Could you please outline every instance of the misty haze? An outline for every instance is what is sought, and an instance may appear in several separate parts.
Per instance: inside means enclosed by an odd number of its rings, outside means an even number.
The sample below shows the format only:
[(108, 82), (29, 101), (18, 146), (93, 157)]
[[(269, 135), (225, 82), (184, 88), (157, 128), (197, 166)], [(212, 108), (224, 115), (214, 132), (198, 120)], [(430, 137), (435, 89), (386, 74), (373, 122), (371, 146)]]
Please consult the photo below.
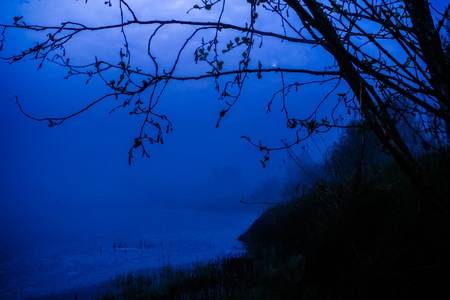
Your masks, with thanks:
[(204, 0), (174, 1), (110, 0), (106, 1), (8, 0), (0, 2), (0, 141), (0, 299), (411, 299), (450, 299), (450, 256), (450, 146), (450, 6), (444, 1), (428, 1)]

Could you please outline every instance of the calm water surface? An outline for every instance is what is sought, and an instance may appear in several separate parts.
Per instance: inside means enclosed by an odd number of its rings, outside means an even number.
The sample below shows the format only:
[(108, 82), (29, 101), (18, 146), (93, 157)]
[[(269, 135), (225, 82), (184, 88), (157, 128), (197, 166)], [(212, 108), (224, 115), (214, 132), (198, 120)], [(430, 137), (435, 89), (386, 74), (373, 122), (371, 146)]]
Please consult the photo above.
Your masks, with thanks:
[(24, 219), (30, 218), (28, 223), (11, 237), (4, 231), (0, 255), (0, 299), (22, 299), (50, 294), (60, 294), (78, 288), (97, 284), (113, 278), (118, 274), (148, 268), (160, 267), (169, 263), (173, 265), (209, 260), (218, 256), (242, 252), (242, 245), (237, 241), (237, 237), (246, 230), (259, 215), (255, 213), (204, 212), (184, 210), (169, 210), (87, 211), (51, 212), (47, 215), (33, 216), (23, 216)]

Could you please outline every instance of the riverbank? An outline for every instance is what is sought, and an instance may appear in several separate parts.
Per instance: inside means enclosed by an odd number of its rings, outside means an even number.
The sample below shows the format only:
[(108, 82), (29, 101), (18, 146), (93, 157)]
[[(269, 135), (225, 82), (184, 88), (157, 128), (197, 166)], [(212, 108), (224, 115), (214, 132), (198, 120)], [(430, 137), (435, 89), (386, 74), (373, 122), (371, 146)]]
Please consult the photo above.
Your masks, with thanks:
[[(128, 275), (116, 281), (116, 292), (103, 295), (101, 299), (308, 299), (369, 299), (450, 299), (450, 228), (437, 211), (424, 200), (395, 164), (386, 164), (373, 173), (370, 178), (357, 184), (351, 181), (319, 184), (291, 202), (273, 207), (261, 215), (239, 239), (248, 245), (246, 255), (234, 257), (224, 257), (186, 269), (176, 270), (169, 268), (151, 276)], [(450, 184), (444, 167), (437, 172), (430, 166), (431, 177), (435, 179), (434, 183), (444, 195), (450, 195)], [(449, 156), (430, 158), (430, 163), (450, 166)]]
[[(69, 290), (62, 293), (56, 293), (44, 295), (41, 296), (28, 298), (28, 300), (63, 300), (86, 299), (103, 299), (105, 295), (118, 294), (119, 292), (117, 288), (117, 280), (119, 280), (125, 276), (155, 276), (155, 274), (159, 274), (164, 271), (167, 267), (163, 267), (137, 270), (124, 274), (117, 274), (115, 279), (107, 280), (97, 284), (80, 287)], [(175, 267), (178, 269), (181, 269), (191, 267), (190, 265), (183, 264)]]
[[(296, 261), (282, 262), (274, 257), (265, 256), (264, 260), (256, 259), (250, 256), (242, 254), (243, 255), (224, 256), (205, 262), (175, 266), (168, 265), (160, 269), (148, 270), (142, 270), (121, 275), (117, 275), (115, 279), (96, 286), (77, 289), (63, 294), (49, 295), (30, 299), (35, 300), (62, 300), (85, 299), (275, 299), (277, 295), (283, 295), (283, 299), (290, 299), (290, 294), (296, 291), (295, 283), (301, 278), (298, 267), (301, 262), (301, 256)], [(261, 286), (261, 282), (266, 282), (266, 286)]]
[[(319, 183), (290, 202), (274, 206), (263, 213), (238, 239), (247, 245), (245, 253), (225, 254), (183, 265), (167, 264), (150, 272), (123, 272), (115, 278), (91, 289), (80, 289), (76, 295), (78, 299), (253, 299), (344, 299), (372, 300), (385, 299), (450, 299), (450, 229), (447, 223), (430, 203), (423, 199), (395, 164), (387, 163), (374, 170), (365, 180), (356, 183), (352, 180)], [(450, 156), (424, 157), (429, 165), (428, 172), (434, 183), (444, 195), (450, 195), (450, 186), (447, 171), (450, 164)], [(74, 299), (76, 294), (72, 293), (39, 300), (60, 299)]]

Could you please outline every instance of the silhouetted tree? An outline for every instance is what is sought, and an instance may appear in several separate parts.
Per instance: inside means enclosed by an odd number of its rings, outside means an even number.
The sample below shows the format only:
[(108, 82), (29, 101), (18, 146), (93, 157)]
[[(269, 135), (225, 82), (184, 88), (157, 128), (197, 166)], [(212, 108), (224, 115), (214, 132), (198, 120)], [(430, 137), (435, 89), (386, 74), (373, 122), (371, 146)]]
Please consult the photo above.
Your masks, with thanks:
[[(359, 118), (354, 118), (347, 124), (347, 128), (343, 128), (337, 141), (328, 149), (326, 158), (324, 160), (324, 167), (331, 180), (347, 180), (351, 179), (357, 183), (371, 176), (370, 172), (376, 166), (388, 163), (391, 157), (368, 124)], [(418, 133), (423, 129), (420, 120), (409, 114), (401, 114), (401, 111), (397, 111), (397, 116), (395, 120), (396, 127), (399, 133), (412, 155), (416, 158), (426, 153), (424, 148), (419, 142), (421, 138)], [(433, 137), (422, 136), (427, 140), (421, 140), (427, 144), (433, 144)]]
[(331, 180), (336, 180), (338, 181), (356, 179), (356, 177), (361, 177), (366, 170), (371, 168), (375, 163), (381, 163), (386, 160), (386, 155), (382, 150), (382, 148), (373, 131), (367, 128), (363, 128), (364, 124), (358, 123), (355, 119), (349, 123), (349, 127), (344, 129), (337, 140), (329, 150), (325, 163), (325, 167)]
[[(434, 147), (436, 151), (447, 150), (450, 130), (450, 65), (446, 55), (445, 31), (448, 27), (449, 9), (437, 10), (427, 0), (331, 0), (327, 1), (305, 0), (248, 0), (248, 19), (244, 26), (240, 19), (233, 23), (225, 23), (224, 19), (230, 0), (201, 0), (191, 9), (217, 13), (217, 21), (148, 20), (135, 11), (130, 2), (123, 0), (105, 2), (109, 7), (117, 4), (121, 17), (119, 23), (93, 26), (72, 22), (66, 22), (56, 26), (28, 25), (21, 16), (15, 16), (13, 24), (0, 25), (3, 45), (10, 31), (38, 31), (46, 34), (41, 42), (7, 59), (12, 62), (28, 58), (55, 63), (68, 69), (69, 76), (99, 77), (111, 89), (111, 93), (93, 101), (89, 106), (68, 116), (56, 118), (36, 118), (26, 113), (32, 119), (49, 122), (50, 126), (57, 125), (87, 110), (95, 104), (108, 98), (121, 99), (119, 107), (132, 107), (131, 114), (144, 115), (143, 126), (129, 153), (130, 161), (134, 150), (140, 148), (148, 156), (146, 143), (163, 143), (162, 134), (171, 130), (171, 123), (165, 115), (156, 112), (156, 108), (169, 82), (213, 78), (225, 106), (218, 116), (217, 126), (239, 99), (244, 83), (253, 75), (260, 80), (266, 73), (277, 73), (281, 79), (281, 86), (268, 101), (268, 111), (275, 100), (280, 99), (286, 118), (286, 125), (295, 132), (295, 139), (278, 147), (272, 147), (245, 137), (251, 143), (265, 153), (263, 164), (268, 160), (270, 151), (294, 146), (314, 133), (323, 132), (343, 125), (335, 120), (335, 113), (345, 110), (358, 113), (426, 199), (432, 203), (450, 223), (450, 202), (433, 187), (409, 150), (396, 125), (398, 120), (409, 115), (419, 118), (423, 126), (416, 133), (426, 147)], [(119, 63), (94, 59), (91, 64), (73, 65), (63, 47), (83, 34), (106, 31), (120, 28), (124, 41)], [(288, 54), (292, 45), (304, 44), (326, 53), (331, 60), (324, 59), (324, 64), (304, 69), (288, 66), (268, 66), (255, 59), (252, 52), (255, 47), (264, 48), (268, 39), (282, 41)], [(169, 26), (178, 26), (191, 30), (180, 46), (171, 66), (163, 66), (162, 60), (154, 55), (155, 39)], [(310, 115), (302, 118), (291, 115), (287, 102), (294, 92), (301, 90), (306, 85), (317, 85), (329, 88), (326, 96), (319, 100)], [(137, 66), (133, 64), (127, 33), (135, 25), (148, 26), (148, 56), (152, 66)], [(193, 54), (194, 61), (207, 67), (179, 72), (180, 61), (185, 59), (184, 53), (194, 43)], [(331, 103), (327, 119), (318, 115), (319, 109), (325, 107), (325, 103)], [(271, 31), (261, 29), (265, 22), (281, 25)], [(427, 136), (431, 130), (439, 143), (428, 144)], [(151, 127), (157, 130), (155, 134), (149, 134)], [(348, 88), (343, 94), (338, 88)], [(242, 2), (232, 2), (236, 6)]]

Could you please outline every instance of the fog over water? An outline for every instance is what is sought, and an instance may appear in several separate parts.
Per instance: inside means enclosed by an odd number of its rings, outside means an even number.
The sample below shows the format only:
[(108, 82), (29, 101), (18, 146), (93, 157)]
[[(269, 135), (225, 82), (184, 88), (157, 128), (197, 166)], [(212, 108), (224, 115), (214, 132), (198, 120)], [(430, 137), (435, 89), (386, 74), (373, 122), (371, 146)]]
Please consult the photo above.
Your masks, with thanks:
[[(259, 205), (243, 205), (240, 201), (280, 202), (280, 192), (289, 181), (286, 176), (285, 152), (273, 152), (266, 168), (262, 168), (263, 153), (239, 137), (245, 135), (280, 145), (280, 139), (293, 134), (286, 129), (286, 120), (280, 103), (276, 101), (272, 107), (273, 113), (267, 114), (267, 103), (273, 93), (280, 89), (280, 76), (266, 76), (264, 81), (252, 80), (243, 90), (240, 102), (223, 119), (219, 128), (215, 126), (224, 104), (220, 102), (212, 80), (169, 85), (158, 110), (168, 116), (173, 124), (173, 131), (164, 137), (165, 144), (149, 148), (151, 158), (141, 158), (138, 152), (128, 166), (128, 152), (142, 125), (142, 119), (122, 110), (109, 113), (117, 104), (113, 100), (98, 104), (88, 111), (55, 127), (49, 128), (48, 123), (31, 120), (23, 115), (15, 101), (17, 96), (24, 111), (36, 117), (67, 116), (109, 91), (102, 81), (94, 79), (86, 86), (84, 78), (63, 79), (67, 71), (47, 63), (37, 72), (38, 62), (21, 61), (11, 65), (0, 59), (0, 98), (2, 105), (0, 112), (0, 296), (11, 297), (19, 290), (23, 290), (22, 297), (63, 290), (112, 276), (117, 272), (159, 265), (163, 256), (179, 263), (213, 257), (236, 246), (236, 239), (266, 207)], [(12, 23), (15, 16), (23, 16), (28, 24), (57, 24), (68, 19), (93, 24), (119, 22), (117, 7), (108, 8), (100, 1), (30, 1), (0, 1), (0, 24)], [(66, 47), (72, 60), (81, 63), (92, 60), (95, 55), (117, 61), (122, 42), (116, 32), (109, 35), (84, 36)], [(163, 8), (162, 2), (154, 1), (154, 8), (149, 12), (147, 1), (134, 1), (136, 11), (145, 18), (196, 18), (196, 11), (186, 15), (186, 11), (196, 2), (175, 1)], [(8, 31), (1, 56), (16, 54), (39, 40), (39, 33)], [(129, 32), (130, 43), (136, 42), (134, 57), (144, 65), (149, 59), (138, 49), (147, 41), (134, 32)], [(173, 29), (161, 43), (161, 54), (171, 49), (173, 40), (185, 32)], [(133, 250), (119, 259), (112, 249), (113, 243), (125, 240)], [(138, 254), (136, 245), (143, 239), (167, 246)], [(274, 45), (263, 57), (273, 66), (281, 62), (278, 51), (282, 45)], [(293, 104), (292, 109), (297, 112), (311, 105), (312, 89), (304, 88), (301, 105)], [(324, 58), (311, 53), (296, 52), (291, 55), (305, 57), (298, 64), (313, 63)], [(247, 12), (246, 3), (235, 6), (228, 18), (244, 16)], [(45, 277), (64, 278), (64, 283), (45, 284)], [(306, 142), (301, 145), (314, 150), (314, 144)], [(180, 69), (193, 67), (190, 59)], [(178, 248), (165, 247), (180, 241)], [(281, 55), (287, 62), (291, 59), (286, 55)], [(49, 273), (50, 268), (60, 273)], [(321, 156), (317, 153), (311, 153), (316, 158)]]
[(82, 289), (114, 279), (115, 275), (163, 267), (169, 265), (176, 266), (205, 261), (219, 257), (240, 253), (243, 249), (237, 239), (243, 228), (247, 228), (258, 215), (249, 213), (232, 213), (166, 210), (123, 210), (119, 212), (105, 210), (101, 212), (58, 212), (59, 218), (51, 217), (51, 222), (26, 231), (33, 231), (36, 235), (14, 249), (11, 245), (7, 245), (7, 249), (1, 253), (0, 268), (0, 299), (23, 299), (52, 294), (79, 293)]

